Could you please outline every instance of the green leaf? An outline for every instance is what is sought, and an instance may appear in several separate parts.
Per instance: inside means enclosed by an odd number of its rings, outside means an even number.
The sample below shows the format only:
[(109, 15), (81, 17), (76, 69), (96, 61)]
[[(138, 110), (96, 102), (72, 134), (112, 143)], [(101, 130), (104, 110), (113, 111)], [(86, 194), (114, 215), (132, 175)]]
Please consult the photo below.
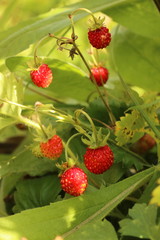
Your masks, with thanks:
[(95, 240), (99, 239), (97, 240), (118, 240), (116, 233), (114, 228), (110, 222), (106, 220), (102, 221), (97, 221), (94, 223), (89, 223), (84, 226), (77, 231), (77, 232), (70, 236), (65, 238), (65, 239), (74, 240), (82, 240), (83, 237), (83, 240), (88, 240), (90, 239)]
[(158, 225), (156, 224), (157, 220), (156, 221), (157, 215), (157, 208), (155, 205), (151, 205), (147, 206), (146, 204), (135, 204), (133, 208), (129, 210), (129, 217), (130, 215), (131, 219), (125, 219), (121, 221), (120, 222), (121, 229), (120, 232), (124, 235), (138, 237), (142, 239), (145, 238), (153, 240), (158, 240), (160, 235), (160, 224)]
[(124, 80), (126, 82), (132, 85), (142, 87), (143, 89), (157, 91), (160, 86), (159, 80), (160, 70), (160, 46), (159, 42), (152, 39), (147, 38), (137, 35), (130, 31), (122, 27), (118, 28), (114, 36), (111, 46), (112, 57), (117, 69)]
[(8, 118), (4, 116), (5, 117), (0, 118), (0, 124), (2, 124), (0, 130), (0, 142), (7, 142), (9, 138), (14, 138), (16, 137), (20, 139), (18, 140), (22, 140), (22, 138), (26, 136), (26, 132), (27, 128), (25, 129), (20, 129), (19, 126), (21, 125), (17, 125), (17, 121), (11, 118)]
[[(14, 55), (29, 47), (29, 45), (39, 40), (46, 35), (51, 32), (55, 34), (71, 24), (67, 16), (75, 9), (79, 8), (79, 3), (77, 3), (64, 8), (57, 8), (53, 9), (49, 12), (27, 21), (23, 22), (12, 28), (0, 34), (0, 56), (5, 57)], [(159, 14), (154, 4), (149, 0), (143, 0), (145, 1), (137, 0), (109, 0), (89, 1), (83, 0), (85, 1), (80, 1), (80, 5), (84, 7), (82, 8), (87, 8), (94, 12), (105, 10), (108, 15), (114, 18), (114, 20), (127, 27), (139, 34), (142, 34), (146, 36), (158, 38), (160, 37), (159, 28), (160, 24), (159, 19)], [(76, 21), (82, 18), (88, 14), (81, 12), (75, 16), (74, 20)], [(87, 35), (87, 27), (85, 25), (86, 31)], [(130, 17), (128, 20), (128, 15)]]
[(114, 163), (111, 167), (110, 169), (103, 173), (103, 180), (104, 180), (106, 184), (111, 184), (115, 183), (122, 177), (126, 170), (125, 167), (124, 169), (121, 163)]
[(28, 138), (24, 141), (23, 141), (21, 145), (10, 155), (0, 155), (0, 177), (6, 176), (13, 173), (20, 174), (18, 173), (28, 174), (32, 176), (41, 175), (45, 173), (50, 171), (52, 172), (56, 170), (55, 164), (56, 163), (46, 158), (39, 158), (35, 157), (31, 151), (27, 149), (26, 150), (26, 145), (30, 143), (30, 138)]
[(12, 194), (13, 189), (14, 189), (17, 182), (21, 179), (23, 174), (18, 174), (18, 173), (16, 174), (11, 174), (7, 176), (2, 178), (1, 180), (0, 189), (0, 213), (3, 212), (4, 214), (8, 214), (6, 212), (6, 202), (4, 200), (11, 192)]
[(16, 191), (14, 194), (15, 205), (13, 210), (15, 211), (13, 212), (20, 212), (27, 209), (39, 207), (43, 206), (48, 205), (52, 202), (54, 202), (57, 196), (61, 190), (60, 185), (60, 181), (57, 175), (52, 175), (50, 176), (43, 176), (45, 177), (31, 179), (25, 180), (20, 181), (16, 186)]
[(143, 165), (145, 162), (143, 158), (131, 151), (129, 149), (122, 146), (118, 146), (113, 140), (109, 139), (109, 145), (111, 148), (114, 154), (114, 157), (115, 163), (122, 163), (122, 167), (126, 169), (127, 167), (127, 169), (133, 166), (135, 166), (137, 170), (139, 170), (143, 168)]
[(22, 103), (23, 98), (22, 81), (19, 81), (15, 79), (13, 75), (9, 74), (6, 76), (0, 73), (0, 86), (1, 84), (0, 93), (0, 103), (1, 105), (0, 110), (0, 114), (2, 114), (6, 116), (17, 118), (17, 115), (20, 115), (21, 112), (21, 108), (19, 106), (15, 105), (12, 104), (7, 101), (10, 101), (16, 103)]
[(23, 237), (25, 237), (29, 240), (35, 240), (40, 239), (47, 240), (54, 239), (58, 235), (65, 234), (70, 240), (70, 236), (74, 236), (74, 233), (82, 227), (89, 223), (93, 221), (97, 221), (103, 218), (111, 211), (127, 196), (139, 187), (141, 186), (149, 180), (156, 168), (151, 168), (144, 171), (108, 187), (92, 193), (62, 201), (56, 202), (49, 206), (38, 208), (31, 210), (27, 210), (13, 216), (8, 217), (0, 219), (0, 235), (3, 240), (6, 240), (10, 238), (13, 240), (18, 240)]
[[(54, 78), (52, 83), (47, 89), (39, 90), (43, 93), (47, 94), (48, 96), (53, 97), (64, 99), (74, 99), (80, 101), (85, 101), (90, 92), (94, 90), (95, 88), (93, 84), (91, 83), (90, 79), (86, 77), (83, 71), (74, 65), (66, 63), (65, 62), (53, 59), (49, 59), (45, 58), (44, 61), (52, 70)], [(21, 57), (17, 56), (19, 57), (13, 57), (9, 58), (6, 60), (6, 64), (10, 71), (15, 73), (19, 76), (27, 81), (31, 81), (29, 74), (26, 70), (27, 66), (26, 62), (30, 60), (34, 58), (30, 57)], [(38, 87), (33, 88), (36, 90), (37, 88)]]
[(148, 37), (154, 39), (159, 39), (160, 37), (160, 33), (158, 29), (160, 28), (160, 22), (159, 13), (154, 4), (153, 1), (147, 0), (142, 0), (144, 1), (138, 0), (129, 0), (122, 1), (124, 0), (120, 1), (117, 1), (117, 7), (115, 2), (113, 0), (113, 4), (111, 8), (104, 10), (105, 13), (113, 18), (113, 20), (117, 22), (134, 32), (140, 35)]
[(116, 124), (116, 130), (115, 132), (117, 144), (121, 146), (125, 144), (130, 143), (134, 141), (135, 142), (140, 136), (139, 132), (142, 132), (145, 126), (145, 122), (141, 115), (140, 114), (137, 110), (133, 110), (130, 114), (126, 113), (125, 116), (120, 118), (120, 121), (117, 121)]
[(8, 117), (9, 118), (5, 117), (0, 117), (0, 130), (1, 130), (7, 127), (16, 123), (16, 120), (13, 119)]

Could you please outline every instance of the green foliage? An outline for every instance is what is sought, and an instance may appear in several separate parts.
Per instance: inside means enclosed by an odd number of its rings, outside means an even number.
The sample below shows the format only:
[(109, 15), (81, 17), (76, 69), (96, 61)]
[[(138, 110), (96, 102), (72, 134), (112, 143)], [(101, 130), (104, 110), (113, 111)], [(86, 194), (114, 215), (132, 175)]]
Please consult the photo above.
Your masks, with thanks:
[[(160, 64), (159, 59), (159, 48), (160, 50), (159, 42), (154, 39), (155, 35), (151, 35), (153, 38), (146, 38), (136, 34), (132, 32), (132, 29), (128, 30), (128, 29), (122, 27), (118, 27), (115, 32), (111, 47), (111, 52), (114, 63), (119, 72), (126, 82), (130, 84), (134, 83), (135, 85), (140, 87), (144, 89), (156, 91), (158, 89), (159, 85)], [(160, 26), (160, 22), (158, 19), (158, 23)], [(126, 64), (123, 63), (128, 63)]]
[(16, 186), (16, 191), (14, 194), (15, 204), (13, 211), (16, 212), (20, 212), (27, 209), (39, 207), (43, 206), (48, 205), (52, 202), (54, 202), (57, 196), (61, 190), (60, 185), (59, 179), (56, 175), (52, 175), (50, 176), (46, 176), (39, 178), (28, 179), (20, 181)]
[(160, 234), (160, 228), (159, 221), (157, 225), (157, 207), (154, 205), (139, 204), (135, 204), (133, 208), (129, 210), (129, 217), (130, 215), (131, 219), (125, 219), (121, 221), (120, 222), (121, 230), (122, 235), (133, 236), (138, 237), (141, 239), (146, 239), (156, 240), (159, 238)]
[(26, 139), (18, 149), (12, 153), (9, 157), (7, 156), (1, 155), (0, 160), (0, 175), (1, 177), (9, 175), (15, 173), (13, 174), (18, 173), (29, 174), (32, 176), (40, 175), (44, 174), (49, 171), (55, 171), (55, 163), (52, 161), (48, 159), (44, 158), (38, 158), (33, 155), (31, 151), (26, 149), (26, 145), (30, 142), (30, 139)]
[(139, 156), (131, 151), (127, 148), (121, 147), (122, 146), (117, 146), (114, 142), (110, 140), (110, 144), (109, 144), (114, 153), (114, 158), (116, 163), (120, 163), (122, 164), (122, 168), (124, 168), (128, 169), (133, 166), (135, 166), (137, 170), (143, 169), (142, 168), (144, 161), (144, 159), (140, 156)]
[[(71, 240), (75, 239), (110, 240), (137, 238), (137, 240), (143, 238), (158, 240), (160, 233), (159, 211), (156, 205), (145, 205), (151, 203), (159, 204), (159, 187), (156, 183), (160, 176), (159, 166), (160, 156), (159, 132), (160, 108), (159, 90), (160, 56), (159, 52), (160, 26), (159, 13), (154, 2), (149, 0), (98, 0), (88, 1), (84, 0), (52, 1), (47, 0), (39, 4), (38, 0), (11, 1), (7, 0), (1, 3), (0, 13), (1, 17), (0, 50), (0, 112), (0, 206), (0, 240), (23, 240), (52, 240), (58, 235), (62, 235), (63, 239)], [(114, 154), (114, 163), (110, 169), (103, 174), (97, 175), (90, 173), (86, 168), (82, 159), (87, 147), (82, 141), (86, 133), (92, 136), (94, 129), (93, 124), (82, 117), (78, 118), (74, 112), (78, 109), (83, 109), (92, 119), (98, 132), (101, 127), (104, 139), (110, 133), (107, 143), (111, 148)], [(61, 43), (57, 44), (57, 40), (51, 37), (37, 45), (38, 41), (50, 33), (65, 40), (71, 38), (72, 28), (68, 15), (79, 7), (89, 9), (97, 17), (105, 18), (105, 23), (112, 35), (112, 40), (110, 46), (97, 52), (90, 47), (87, 37), (88, 24), (91, 17), (88, 12), (80, 11), (76, 12), (73, 17), (75, 30), (75, 34), (78, 38), (75, 42), (82, 54), (82, 58), (77, 54), (73, 60), (69, 56), (69, 49), (73, 47), (71, 39), (67, 45)], [(63, 164), (69, 157), (78, 160), (78, 166), (82, 168), (87, 175), (89, 184), (84, 194), (79, 197), (74, 197), (64, 193), (60, 188), (59, 170), (56, 164)], [(29, 146), (35, 143), (33, 139), (36, 131), (38, 139), (45, 135), (45, 129), (49, 129), (48, 126), (52, 126), (63, 141), (65, 150), (59, 159), (55, 161), (45, 158), (34, 156)], [(53, 70), (53, 83), (46, 89), (39, 88), (31, 82), (30, 76), (31, 64), (35, 68), (34, 57), (34, 49), (38, 46), (37, 56)], [(104, 87), (96, 88), (89, 78), (89, 69), (96, 61), (109, 70), (109, 79)], [(132, 152), (130, 147), (146, 132), (156, 140), (157, 146), (141, 155)], [(9, 154), (5, 154), (3, 148), (14, 136), (23, 136), (24, 140)], [(157, 167), (151, 167), (149, 158), (152, 154)], [(84, 134), (70, 139), (80, 128)], [(18, 123), (25, 124), (25, 132), (17, 128)], [(83, 56), (88, 64), (88, 67), (83, 60)], [(111, 114), (111, 110), (114, 116), (110, 119)], [(49, 135), (53, 133), (49, 130)]]
[[(0, 95), (1, 96), (0, 100), (1, 106), (0, 110), (0, 114), (2, 114), (8, 117), (12, 117), (15, 118), (15, 116), (20, 115), (21, 111), (21, 109), (19, 106), (15, 105), (9, 106), (11, 105), (7, 102), (8, 100), (18, 104), (22, 103), (23, 99), (22, 81), (17, 80), (14, 76), (10, 74), (5, 76), (1, 74), (0, 75), (0, 82), (1, 86)], [(2, 101), (5, 100), (6, 102)]]
[(102, 220), (104, 221), (97, 221), (94, 223), (89, 223), (85, 225), (74, 233), (74, 234), (69, 236), (65, 238), (71, 240), (78, 239), (76, 240), (81, 240), (83, 236), (83, 239), (86, 240), (90, 239), (109, 240), (118, 240), (117, 235), (114, 228), (110, 222), (106, 220)]
[(135, 110), (134, 110), (130, 113), (132, 114), (125, 114), (125, 117), (121, 117), (120, 120), (121, 121), (116, 122), (116, 131), (115, 133), (117, 137), (116, 139), (118, 143), (120, 146), (133, 141), (134, 143), (141, 135), (138, 133), (141, 131), (143, 131), (145, 125), (145, 121), (144, 120), (141, 116), (139, 112)]
[(13, 240), (17, 240), (20, 238), (25, 237), (29, 240), (35, 240), (39, 238), (47, 240), (52, 239), (58, 235), (67, 234), (69, 239), (75, 235), (76, 231), (80, 229), (88, 223), (90, 223), (94, 221), (98, 221), (103, 218), (123, 200), (123, 199), (150, 179), (154, 171), (154, 167), (144, 171), (113, 185), (106, 188), (103, 188), (98, 191), (88, 194), (78, 197), (66, 200), (53, 203), (49, 206), (24, 211), (19, 214), (5, 218), (0, 218), (0, 226), (1, 230), (0, 235), (4, 240), (8, 238), (12, 238)]

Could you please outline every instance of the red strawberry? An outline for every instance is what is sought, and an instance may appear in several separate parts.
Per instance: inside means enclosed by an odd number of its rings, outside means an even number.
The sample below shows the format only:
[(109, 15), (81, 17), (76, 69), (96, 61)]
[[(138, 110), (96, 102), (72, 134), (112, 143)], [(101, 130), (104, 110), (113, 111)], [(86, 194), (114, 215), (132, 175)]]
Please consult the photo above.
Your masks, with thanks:
[(74, 196), (78, 196), (82, 194), (83, 194), (84, 190), (85, 191), (88, 184), (87, 176), (83, 171), (83, 170), (79, 168), (74, 166), (66, 170), (61, 176), (61, 178), (60, 183), (63, 190), (69, 194)]
[(32, 80), (34, 84), (38, 86), (39, 87), (46, 88), (51, 84), (53, 77), (51, 69), (49, 68), (47, 64), (42, 64), (42, 66), (41, 64), (37, 70), (35, 70), (31, 71), (30, 74)]
[(88, 33), (88, 38), (92, 46), (97, 49), (101, 49), (106, 48), (109, 44), (111, 40), (111, 34), (109, 32), (108, 28), (101, 26), (103, 27), (98, 28), (94, 30), (89, 30)]
[(109, 74), (107, 69), (103, 67), (93, 67), (91, 70), (92, 74), (90, 74), (90, 78), (94, 83), (93, 76), (98, 86), (101, 86), (107, 82), (108, 78), (108, 76)]
[(106, 146), (100, 147), (95, 149), (87, 148), (86, 152), (84, 156), (84, 162), (87, 169), (91, 172), (95, 174), (101, 174), (107, 170), (111, 167), (114, 161), (114, 158), (113, 153), (109, 146), (108, 145), (104, 145)]
[(54, 135), (53, 137), (46, 142), (44, 142), (40, 143), (40, 146), (41, 152), (43, 156), (54, 160), (55, 159), (61, 156), (63, 149), (63, 145), (62, 140), (58, 135)]

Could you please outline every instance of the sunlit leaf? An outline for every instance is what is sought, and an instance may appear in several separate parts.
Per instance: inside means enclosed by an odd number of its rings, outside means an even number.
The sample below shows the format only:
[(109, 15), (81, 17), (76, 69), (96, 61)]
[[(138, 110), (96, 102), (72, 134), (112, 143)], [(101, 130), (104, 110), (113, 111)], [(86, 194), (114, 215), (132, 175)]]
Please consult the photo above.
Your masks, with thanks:
[(141, 239), (149, 239), (156, 240), (159, 238), (160, 234), (160, 225), (157, 224), (157, 219), (156, 221), (157, 215), (157, 208), (155, 205), (151, 205), (147, 206), (146, 204), (135, 204), (133, 208), (129, 210), (129, 215), (131, 218), (132, 219), (128, 219), (128, 218), (121, 221), (120, 222), (121, 230), (119, 231), (123, 234), (122, 235), (138, 237)]
[(5, 218), (0, 218), (0, 237), (6, 240), (10, 238), (13, 240), (18, 240), (23, 237), (25, 237), (29, 240), (36, 240), (40, 238), (46, 240), (54, 239), (58, 235), (67, 234), (69, 240), (76, 231), (80, 229), (87, 224), (93, 221), (97, 221), (103, 218), (121, 202), (128, 195), (150, 179), (154, 171), (154, 167), (144, 171), (126, 179), (120, 182), (98, 191), (92, 193), (62, 201), (56, 202), (49, 206), (38, 208), (31, 210), (26, 210), (19, 214)]

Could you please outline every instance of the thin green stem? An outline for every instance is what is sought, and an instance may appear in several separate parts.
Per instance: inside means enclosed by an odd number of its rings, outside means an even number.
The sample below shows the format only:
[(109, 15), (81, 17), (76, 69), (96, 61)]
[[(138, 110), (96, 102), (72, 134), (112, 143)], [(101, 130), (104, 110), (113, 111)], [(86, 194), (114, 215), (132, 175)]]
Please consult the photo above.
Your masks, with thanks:
[(87, 118), (91, 125), (92, 131), (94, 135), (95, 141), (98, 145), (97, 132), (96, 128), (92, 120), (88, 114), (81, 109), (79, 109), (75, 111), (75, 116), (77, 119), (79, 115), (82, 114)]
[(68, 140), (66, 144), (64, 143), (63, 143), (65, 146), (65, 158), (67, 162), (69, 158), (68, 155), (69, 154), (74, 161), (77, 162), (77, 159), (71, 150), (70, 151), (69, 145), (71, 141), (72, 140), (74, 140), (72, 139), (78, 136), (82, 134), (81, 133), (77, 133), (73, 135), (68, 139)]
[(16, 119), (20, 120), (19, 121), (29, 127), (33, 128), (37, 130), (41, 130), (41, 128), (39, 124), (33, 121), (28, 118), (22, 116), (18, 116), (20, 117)]
[(108, 129), (113, 130), (113, 128), (108, 125), (107, 124), (103, 122), (98, 119), (94, 118), (91, 119), (93, 120), (100, 123)]
[(92, 17), (95, 23), (97, 22), (97, 20), (93, 13), (88, 9), (84, 8), (79, 8), (75, 10), (70, 14), (69, 13), (69, 17), (72, 18), (72, 16), (76, 14), (76, 13), (80, 11), (84, 11), (90, 14)]
[(29, 107), (18, 103), (13, 102), (9, 100), (3, 99), (0, 98), (0, 101), (10, 104), (20, 107), (24, 109), (26, 109), (34, 111), (34, 108)]
[(97, 60), (92, 52), (91, 55), (93, 62), (95, 66), (98, 66), (98, 64)]
[(37, 53), (38, 48), (42, 42), (48, 38), (49, 38), (49, 35), (48, 35), (44, 37), (36, 44), (34, 52), (34, 58), (35, 66), (38, 67), (37, 58), (38, 58)]
[(44, 136), (47, 142), (48, 139), (48, 136), (47, 135), (44, 127), (41, 122), (40, 118), (37, 107), (35, 107), (35, 111), (37, 119), (37, 123), (38, 122)]
[(75, 37), (75, 32), (74, 27), (74, 23), (73, 19), (71, 15), (69, 15), (69, 18), (71, 22), (72, 34), (72, 38), (74, 41)]
[(138, 203), (138, 199), (133, 197), (128, 196), (124, 199), (130, 201), (137, 203)]
[[(49, 50), (48, 54), (46, 54), (46, 55), (48, 58), (51, 53), (56, 47), (56, 45), (55, 45)], [(65, 36), (70, 29), (70, 25), (64, 32), (62, 35), (62, 38)], [(52, 37), (52, 34), (49, 34), (50, 37)]]
[(98, 93), (106, 108), (109, 114), (110, 119), (113, 126), (115, 125), (115, 119), (109, 107), (102, 94), (100, 90), (99, 89), (99, 88), (96, 83), (96, 81), (93, 75), (89, 66), (81, 52), (75, 43), (73, 41), (73, 45), (77, 51), (84, 63), (89, 72), (93, 79), (94, 84)]
[[(25, 117), (21, 115), (15, 115), (17, 116), (12, 116), (13, 118), (17, 120), (17, 122), (20, 122), (26, 125), (27, 126), (31, 127), (35, 129), (39, 130), (41, 129), (38, 123), (35, 122), (30, 119)], [(2, 99), (0, 97), (0, 101), (5, 102), (9, 104), (10, 104), (20, 107), (24, 109), (29, 109), (27, 110), (35, 111), (35, 109), (31, 107), (25, 106), (21, 104), (13, 102), (8, 100)]]
[(100, 63), (99, 58), (99, 53), (98, 49), (95, 49), (96, 60), (98, 64)]
[[(111, 110), (111, 109), (108, 103), (108, 95), (105, 87), (103, 86), (104, 91), (105, 93), (104, 94), (106, 98), (106, 102), (105, 100), (107, 107), (108, 105), (108, 113), (111, 120), (113, 126), (115, 126), (116, 119), (112, 111)], [(98, 62), (97, 66), (100, 65), (99, 54), (99, 53), (98, 49), (95, 49), (96, 58), (97, 64)], [(101, 82), (103, 83), (103, 79), (100, 73)]]
[(28, 89), (33, 92), (41, 96), (46, 98), (47, 99), (51, 100), (55, 102), (61, 103), (65, 103), (64, 102), (60, 100), (47, 95), (48, 94), (45, 94), (39, 91), (28, 85), (27, 88)]

